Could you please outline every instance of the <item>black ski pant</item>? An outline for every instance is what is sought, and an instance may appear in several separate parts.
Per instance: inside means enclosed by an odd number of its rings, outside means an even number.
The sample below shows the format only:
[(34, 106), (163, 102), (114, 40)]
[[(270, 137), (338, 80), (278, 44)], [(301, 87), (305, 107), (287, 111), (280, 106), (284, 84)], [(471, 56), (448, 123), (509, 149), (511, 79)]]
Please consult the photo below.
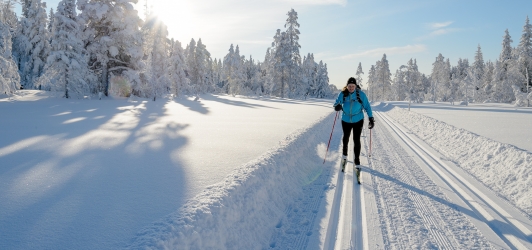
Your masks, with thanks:
[(354, 160), (356, 165), (360, 165), (359, 155), (360, 157), (361, 148), (361, 144), (360, 137), (361, 135), (364, 122), (364, 119), (354, 123), (349, 123), (342, 120), (343, 138), (343, 155), (347, 156), (349, 139), (351, 132), (351, 130), (353, 130), (354, 152)]

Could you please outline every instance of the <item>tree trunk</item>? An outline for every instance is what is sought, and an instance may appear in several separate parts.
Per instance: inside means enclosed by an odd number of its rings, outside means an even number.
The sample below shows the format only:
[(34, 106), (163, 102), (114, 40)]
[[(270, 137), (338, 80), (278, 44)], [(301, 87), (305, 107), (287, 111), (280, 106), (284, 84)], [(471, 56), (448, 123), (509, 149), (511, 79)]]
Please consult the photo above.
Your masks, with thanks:
[(102, 73), (102, 77), (101, 81), (104, 87), (103, 91), (105, 96), (108, 96), (109, 85), (108, 76), (108, 66), (106, 61), (104, 64), (103, 62)]

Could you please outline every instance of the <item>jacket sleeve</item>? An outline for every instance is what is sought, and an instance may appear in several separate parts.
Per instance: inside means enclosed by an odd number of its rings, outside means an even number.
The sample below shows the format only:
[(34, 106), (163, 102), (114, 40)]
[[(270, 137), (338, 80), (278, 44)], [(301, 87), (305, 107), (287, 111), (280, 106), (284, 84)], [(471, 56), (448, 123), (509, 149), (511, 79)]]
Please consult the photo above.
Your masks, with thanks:
[(362, 90), (361, 93), (361, 97), (363, 102), (363, 106), (368, 116), (369, 117), (373, 117), (372, 112), (371, 106), (366, 95)]
[(343, 92), (340, 92), (333, 106), (334, 107), (335, 107), (339, 104), (343, 104)]

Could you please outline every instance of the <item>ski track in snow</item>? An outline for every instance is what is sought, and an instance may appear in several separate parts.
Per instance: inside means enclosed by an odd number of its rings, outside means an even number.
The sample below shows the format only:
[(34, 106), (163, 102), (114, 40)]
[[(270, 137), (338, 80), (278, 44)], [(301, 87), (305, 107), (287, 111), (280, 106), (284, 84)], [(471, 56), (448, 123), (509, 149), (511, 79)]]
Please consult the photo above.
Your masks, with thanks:
[(407, 154), (392, 136), (390, 132), (381, 124), (375, 128), (373, 135), (374, 150), (371, 160), (371, 167), (367, 171), (372, 177), (374, 185), (385, 245), (393, 249), (489, 249), (490, 245), (484, 237), (466, 217), (462, 215), (434, 183), (420, 168), (411, 156)]
[(458, 164), (478, 180), (520, 209), (532, 219), (532, 153), (526, 151), (509, 144), (501, 143), (475, 134), (423, 115), (400, 108), (394, 108), (386, 113), (400, 124), (409, 128), (411, 132), (440, 153), (449, 160)]
[[(334, 113), (320, 119), (308, 127), (300, 130), (289, 136), (277, 147), (245, 165), (226, 178), (223, 182), (209, 187), (204, 192), (188, 202), (183, 208), (140, 232), (127, 249), (261, 249), (269, 248), (286, 249), (305, 249), (310, 236), (318, 234), (314, 224), (325, 194), (331, 187), (329, 180), (330, 167), (333, 163), (329, 161), (323, 164), (324, 145), (328, 141), (331, 127), (331, 123)], [(329, 159), (339, 158), (333, 152), (329, 152)], [(339, 136), (337, 134), (333, 143), (337, 145)]]

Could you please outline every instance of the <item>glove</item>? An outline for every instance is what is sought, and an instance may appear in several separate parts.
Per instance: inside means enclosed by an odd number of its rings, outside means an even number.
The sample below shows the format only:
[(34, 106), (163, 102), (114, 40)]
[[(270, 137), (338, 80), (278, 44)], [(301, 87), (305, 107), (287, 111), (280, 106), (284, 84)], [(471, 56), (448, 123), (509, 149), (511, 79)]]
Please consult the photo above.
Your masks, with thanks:
[(338, 111), (343, 110), (342, 106), (343, 105), (339, 104), (334, 107), (335, 111)]
[(371, 129), (373, 128), (375, 124), (374, 117), (369, 117), (369, 123), (368, 128)]

